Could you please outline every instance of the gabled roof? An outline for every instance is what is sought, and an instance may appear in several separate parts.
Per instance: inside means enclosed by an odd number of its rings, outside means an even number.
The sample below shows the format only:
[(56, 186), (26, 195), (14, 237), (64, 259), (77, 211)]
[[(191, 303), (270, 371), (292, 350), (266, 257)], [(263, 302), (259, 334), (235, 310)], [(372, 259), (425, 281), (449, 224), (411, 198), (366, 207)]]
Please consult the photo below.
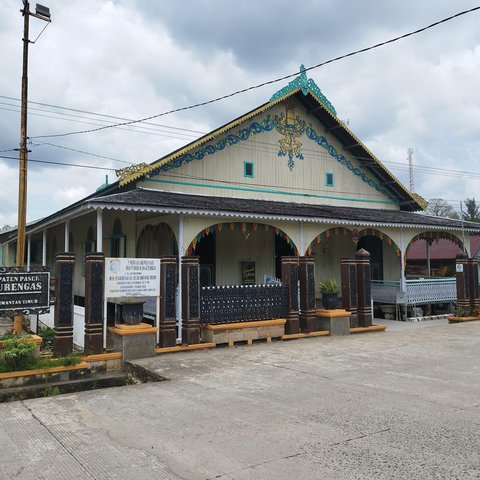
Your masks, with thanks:
[(336, 115), (336, 110), (312, 79), (307, 78), (305, 70), (301, 65), (300, 75), (272, 96), (270, 101), (254, 109), (192, 142), (168, 154), (149, 165), (143, 164), (118, 172), (120, 177), (119, 184), (123, 186), (140, 179), (146, 175), (158, 172), (159, 168), (198, 148), (225, 133), (237, 127), (247, 120), (265, 111), (288, 98), (295, 97), (306, 109), (309, 113), (317, 118), (325, 127), (325, 131), (335, 137), (350, 154), (366, 170), (377, 180), (379, 185), (391, 193), (393, 197), (397, 199), (401, 210), (415, 211), (425, 209), (427, 205), (426, 201), (418, 195), (408, 191), (401, 183), (380, 161), (350, 130)]

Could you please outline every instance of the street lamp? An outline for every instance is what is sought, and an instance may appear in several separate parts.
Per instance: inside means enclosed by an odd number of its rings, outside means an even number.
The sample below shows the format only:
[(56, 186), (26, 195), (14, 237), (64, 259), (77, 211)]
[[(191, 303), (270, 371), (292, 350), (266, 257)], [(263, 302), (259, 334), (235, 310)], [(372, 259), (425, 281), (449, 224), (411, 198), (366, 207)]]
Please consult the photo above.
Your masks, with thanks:
[[(21, 11), (24, 18), (23, 53), (23, 61), (21, 103), (21, 117), (19, 159), (19, 186), (18, 209), (17, 248), (16, 265), (23, 268), (25, 264), (26, 211), (27, 187), (27, 168), (28, 160), (27, 137), (27, 110), (28, 88), (28, 47), (30, 42), (29, 37), (29, 17), (33, 16), (47, 22), (51, 22), (49, 8), (42, 5), (37, 4), (35, 13), (31, 12), (28, 0), (23, 0), (24, 7)], [(14, 327), (16, 335), (20, 335), (22, 331), (22, 316), (14, 316)]]

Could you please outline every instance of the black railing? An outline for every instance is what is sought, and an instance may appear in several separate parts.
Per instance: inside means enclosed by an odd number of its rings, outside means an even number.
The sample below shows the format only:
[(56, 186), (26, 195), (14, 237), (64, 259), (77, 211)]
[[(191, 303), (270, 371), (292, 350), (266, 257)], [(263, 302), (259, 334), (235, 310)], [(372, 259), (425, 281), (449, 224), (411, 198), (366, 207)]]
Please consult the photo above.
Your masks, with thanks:
[(244, 285), (240, 286), (218, 286), (201, 288), (201, 309), (200, 320), (202, 324), (220, 324), (280, 318), (286, 318), (288, 311), (288, 291), (286, 285)]

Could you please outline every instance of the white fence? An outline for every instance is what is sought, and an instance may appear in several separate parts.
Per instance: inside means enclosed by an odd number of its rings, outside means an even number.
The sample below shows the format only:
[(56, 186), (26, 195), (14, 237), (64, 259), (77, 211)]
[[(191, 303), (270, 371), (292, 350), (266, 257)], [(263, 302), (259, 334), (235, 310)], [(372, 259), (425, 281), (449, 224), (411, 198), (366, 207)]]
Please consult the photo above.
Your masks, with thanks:
[[(84, 339), (85, 317), (85, 308), (75, 305), (74, 308), (73, 335), (73, 341), (74, 345), (84, 349)], [(50, 313), (41, 315), (38, 317), (41, 322), (48, 327), (54, 328), (54, 312), (55, 308), (52, 304), (50, 307)], [(37, 315), (30, 315), (30, 327), (31, 331), (37, 333)]]
[(400, 281), (381, 281), (375, 280), (371, 282), (371, 288), (372, 300), (376, 303), (414, 305), (434, 303), (456, 302), (456, 278), (439, 278), (437, 279), (428, 279), (406, 280), (406, 292), (401, 292)]

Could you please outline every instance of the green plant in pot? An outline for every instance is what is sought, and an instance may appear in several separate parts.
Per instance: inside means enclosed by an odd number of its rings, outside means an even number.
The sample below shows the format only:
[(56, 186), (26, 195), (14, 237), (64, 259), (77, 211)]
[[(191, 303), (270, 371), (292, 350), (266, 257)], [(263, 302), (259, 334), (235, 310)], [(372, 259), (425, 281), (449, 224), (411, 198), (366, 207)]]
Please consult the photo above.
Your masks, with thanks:
[(325, 309), (330, 310), (336, 309), (338, 305), (340, 287), (335, 279), (328, 279), (320, 283), (320, 292), (322, 296), (322, 302)]

